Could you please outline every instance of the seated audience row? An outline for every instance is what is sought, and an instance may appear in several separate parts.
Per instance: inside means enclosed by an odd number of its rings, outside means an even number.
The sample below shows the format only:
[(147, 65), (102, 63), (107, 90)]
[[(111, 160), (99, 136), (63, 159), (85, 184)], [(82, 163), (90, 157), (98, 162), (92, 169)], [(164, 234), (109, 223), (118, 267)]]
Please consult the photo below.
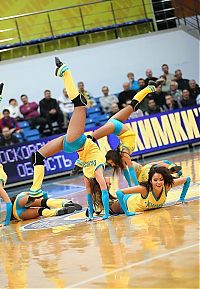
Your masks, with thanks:
[[(47, 130), (51, 135), (55, 132), (52, 123), (57, 123), (57, 129), (56, 133), (63, 133), (63, 127), (67, 127), (70, 116), (74, 109), (73, 104), (68, 97), (66, 90), (64, 88), (62, 94), (57, 100), (51, 97), (51, 91), (47, 89), (44, 92), (44, 97), (38, 104), (34, 101), (30, 102), (27, 95), (23, 94), (21, 97), (22, 104), (18, 106), (17, 100), (13, 98), (9, 100), (9, 106), (3, 110), (3, 117), (0, 121), (1, 143), (5, 142), (5, 145), (14, 143), (18, 141), (16, 135), (20, 134), (22, 139), (25, 140), (23, 133), (23, 131), (18, 124), (17, 121), (27, 120), (31, 129), (37, 128), (39, 131), (41, 136), (46, 135)], [(167, 64), (161, 65), (162, 73), (159, 77), (162, 81), (162, 85), (160, 85), (157, 92), (151, 93), (141, 102), (138, 111), (133, 113), (129, 118), (135, 118), (164, 111), (167, 111), (190, 106), (200, 103), (200, 88), (194, 79), (190, 80), (182, 78), (182, 71), (178, 68), (174, 74), (169, 72), (169, 68)], [(88, 102), (88, 108), (94, 107), (98, 113), (100, 107), (100, 109), (102, 114), (110, 115), (111, 116), (121, 109), (128, 105), (131, 100), (135, 95), (139, 91), (147, 86), (150, 80), (156, 81), (158, 77), (154, 76), (152, 71), (149, 67), (145, 73), (147, 78), (139, 78), (137, 81), (133, 72), (129, 72), (127, 75), (128, 81), (123, 83), (123, 90), (118, 94), (109, 94), (109, 87), (105, 85), (102, 88), (102, 96), (96, 99), (86, 90), (83, 81), (78, 82), (78, 89), (86, 98)]]

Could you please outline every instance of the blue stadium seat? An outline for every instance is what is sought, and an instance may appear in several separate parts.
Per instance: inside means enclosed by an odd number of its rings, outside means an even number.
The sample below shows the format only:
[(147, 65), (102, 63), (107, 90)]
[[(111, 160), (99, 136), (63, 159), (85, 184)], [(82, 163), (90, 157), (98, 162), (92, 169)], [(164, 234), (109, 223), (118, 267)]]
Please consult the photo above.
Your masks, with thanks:
[(68, 114), (69, 119), (70, 119), (73, 113), (73, 112), (69, 113)]
[(40, 138), (40, 134), (38, 130), (36, 129), (26, 129), (25, 131), (24, 129), (24, 134), (25, 138), (27, 141), (32, 140), (38, 139)]
[(96, 127), (95, 122), (93, 122), (86, 124), (86, 128), (85, 126), (86, 129), (91, 129)]
[(110, 117), (110, 115), (108, 114), (103, 114), (105, 115), (101, 115), (97, 118), (99, 119), (96, 119), (95, 123), (97, 124), (95, 125), (102, 125), (107, 122)]
[(100, 97), (96, 97), (95, 100), (97, 104), (98, 107), (100, 104), (100, 99), (99, 101)]
[(91, 118), (86, 118), (86, 125), (93, 123), (94, 123), (94, 120)]
[(20, 127), (20, 128), (24, 129), (25, 128), (30, 127), (29, 124), (29, 122), (27, 121), (22, 121), (18, 122), (18, 123)]
[(96, 122), (102, 115), (101, 112), (99, 112), (95, 113), (89, 114), (89, 118), (90, 118), (94, 121)]
[(31, 135), (33, 136), (29, 136), (27, 139), (27, 141), (29, 141), (38, 140), (40, 137), (40, 135)]
[(87, 114), (92, 115), (90, 114), (98, 113), (96, 112), (100, 113), (100, 108), (97, 106), (92, 107), (87, 109)]

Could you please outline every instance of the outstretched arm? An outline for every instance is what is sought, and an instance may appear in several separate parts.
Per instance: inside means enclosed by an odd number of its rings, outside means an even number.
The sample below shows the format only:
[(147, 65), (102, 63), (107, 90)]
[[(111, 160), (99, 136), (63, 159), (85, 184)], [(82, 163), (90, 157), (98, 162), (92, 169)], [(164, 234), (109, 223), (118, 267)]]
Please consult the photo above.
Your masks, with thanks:
[(190, 184), (191, 180), (191, 179), (189, 176), (187, 177), (176, 179), (175, 179), (173, 184), (172, 187), (174, 187), (179, 186), (183, 184), (183, 186), (181, 194), (179, 198), (178, 202), (184, 202), (186, 194), (187, 194)]
[(137, 193), (141, 193), (142, 196), (145, 196), (147, 192), (146, 188), (142, 186), (134, 186), (136, 187), (131, 187), (126, 189), (120, 190), (117, 191), (116, 194), (119, 201), (120, 205), (122, 209), (126, 215), (127, 216), (132, 216), (136, 214), (133, 212), (129, 212), (125, 201), (124, 199), (124, 195)]
[(133, 212), (129, 212), (126, 204), (124, 198), (124, 193), (122, 191), (118, 190), (116, 193), (117, 197), (118, 198), (121, 209), (122, 209), (126, 216), (132, 216), (136, 214)]
[(132, 194), (139, 193), (143, 196), (145, 197), (147, 193), (147, 189), (143, 186), (139, 185), (138, 186), (130, 187), (131, 188), (127, 188), (120, 190), (125, 194)]
[(175, 179), (174, 180), (172, 187), (180, 186), (181, 185), (185, 183), (187, 179), (187, 177), (181, 177), (183, 178)]

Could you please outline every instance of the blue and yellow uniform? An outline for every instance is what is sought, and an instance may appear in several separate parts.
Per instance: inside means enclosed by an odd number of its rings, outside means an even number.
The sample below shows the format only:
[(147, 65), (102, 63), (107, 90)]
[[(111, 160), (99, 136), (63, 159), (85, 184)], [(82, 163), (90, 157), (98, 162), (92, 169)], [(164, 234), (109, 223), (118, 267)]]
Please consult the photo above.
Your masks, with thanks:
[(21, 218), (21, 214), (26, 210), (29, 208), (21, 207), (19, 204), (19, 200), (23, 197), (27, 195), (29, 195), (29, 193), (27, 192), (23, 192), (17, 195), (13, 205), (13, 217), (14, 215), (15, 219), (19, 220), (23, 220)]
[(83, 150), (78, 151), (79, 159), (83, 167), (83, 172), (85, 177), (86, 176), (88, 178), (93, 178), (95, 177), (94, 174), (97, 169), (101, 166), (104, 167), (106, 162), (105, 156), (103, 154), (100, 150), (96, 143), (94, 143), (91, 139), (87, 138), (83, 148)]
[(7, 175), (4, 170), (3, 167), (2, 163), (1, 165), (0, 163), (0, 180), (2, 183), (4, 188), (5, 186), (5, 185), (7, 181)]
[(130, 154), (132, 154), (134, 150), (135, 144), (135, 136), (136, 138), (134, 131), (133, 131), (129, 129), (130, 130), (128, 130), (120, 135), (118, 135), (118, 137), (120, 141), (120, 151), (122, 151), (127, 148), (128, 149)]
[(123, 128), (124, 124), (120, 121), (114, 118), (112, 118), (107, 122), (109, 122), (113, 123), (114, 127), (114, 131), (113, 134), (114, 134), (119, 138), (120, 142), (120, 151), (123, 151), (124, 149), (128, 149), (131, 155), (134, 150), (135, 142), (135, 138), (136, 136), (134, 131), (128, 128), (128, 130), (122, 133), (121, 132)]
[(124, 200), (128, 209), (129, 212), (141, 212), (147, 210), (154, 209), (162, 207), (165, 203), (166, 202), (167, 192), (165, 187), (164, 187), (159, 198), (158, 199), (153, 191), (148, 191), (146, 197), (141, 197), (143, 196), (139, 193), (137, 194), (126, 195), (124, 196)]

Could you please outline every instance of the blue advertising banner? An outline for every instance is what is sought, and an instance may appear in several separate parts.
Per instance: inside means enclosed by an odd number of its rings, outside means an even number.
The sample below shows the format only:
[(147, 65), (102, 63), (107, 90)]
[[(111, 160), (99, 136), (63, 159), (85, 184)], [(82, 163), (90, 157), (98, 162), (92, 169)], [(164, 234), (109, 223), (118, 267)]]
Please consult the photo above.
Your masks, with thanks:
[[(166, 149), (200, 141), (200, 106), (181, 109), (170, 112), (164, 112), (127, 121), (128, 126), (135, 131), (136, 135), (135, 149), (133, 155), (143, 155), (147, 153)], [(4, 169), (8, 176), (8, 183), (13, 183), (30, 179), (33, 177), (33, 168), (31, 162), (31, 154), (56, 136), (35, 141), (24, 143), (6, 148), (0, 148), (0, 161), (3, 165)], [(45, 162), (45, 175), (52, 175), (66, 171), (72, 170), (77, 157), (76, 153), (66, 154), (63, 151), (49, 158)], [(105, 153), (110, 149), (116, 148), (118, 144), (117, 136), (111, 135), (98, 140), (98, 144), (101, 150)]]
[[(31, 161), (31, 157), (32, 153), (42, 147), (46, 143), (54, 138), (58, 137), (57, 136), (49, 137), (38, 140), (33, 141), (11, 146), (8, 148), (0, 148), (0, 163), (3, 164), (4, 169), (8, 176), (7, 184), (24, 181), (30, 179), (32, 179), (33, 175), (33, 167)], [(77, 158), (77, 153), (67, 154), (62, 151), (61, 152), (50, 157), (45, 160), (45, 175), (51, 175), (59, 173), (66, 171), (72, 170), (75, 162)]]

